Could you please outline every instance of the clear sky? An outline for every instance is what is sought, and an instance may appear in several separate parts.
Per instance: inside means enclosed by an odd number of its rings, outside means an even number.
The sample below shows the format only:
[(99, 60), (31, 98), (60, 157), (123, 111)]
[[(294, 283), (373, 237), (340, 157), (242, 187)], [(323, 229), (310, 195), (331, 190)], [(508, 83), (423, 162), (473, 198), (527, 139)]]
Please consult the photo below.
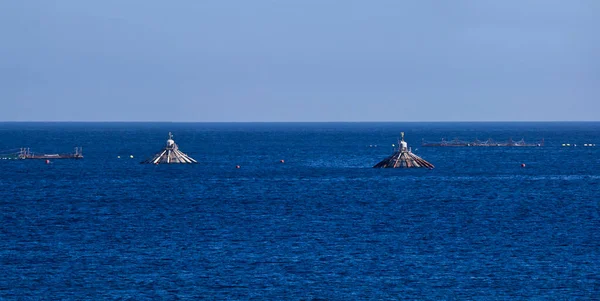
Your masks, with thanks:
[(600, 0), (474, 0), (468, 1), (334, 0), (215, 0), (211, 1), (189, 0), (109, 0), (93, 1), (71, 0), (0, 0), (0, 121), (459, 121), (529, 121), (600, 120)]

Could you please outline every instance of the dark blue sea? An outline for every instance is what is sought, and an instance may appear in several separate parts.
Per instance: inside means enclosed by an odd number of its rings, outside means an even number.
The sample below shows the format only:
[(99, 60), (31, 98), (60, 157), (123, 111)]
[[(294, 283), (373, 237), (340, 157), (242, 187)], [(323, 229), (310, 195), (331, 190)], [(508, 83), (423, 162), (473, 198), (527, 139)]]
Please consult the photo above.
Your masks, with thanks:
[[(76, 145), (83, 147), (83, 160), (0, 160), (0, 300), (176, 300), (195, 299), (220, 300), (586, 300), (600, 297), (600, 123), (0, 123), (0, 151), (22, 147), (41, 153), (70, 153)], [(373, 165), (389, 155), (402, 130), (413, 152), (435, 165), (436, 169), (372, 169)], [(479, 139), (545, 141), (544, 147), (472, 147), (440, 148), (420, 146), (422, 140), (435, 141), (443, 139)], [(196, 165), (139, 165), (163, 147), (170, 131), (181, 150), (200, 162)]]

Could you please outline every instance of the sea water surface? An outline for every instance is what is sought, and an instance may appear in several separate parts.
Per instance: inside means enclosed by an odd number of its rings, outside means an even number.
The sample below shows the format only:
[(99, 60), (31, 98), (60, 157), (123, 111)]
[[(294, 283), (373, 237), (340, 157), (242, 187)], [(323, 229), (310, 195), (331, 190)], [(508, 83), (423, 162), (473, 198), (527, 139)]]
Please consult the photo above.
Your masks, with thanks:
[[(84, 147), (82, 160), (0, 160), (0, 300), (9, 300), (142, 300), (146, 299), (319, 300), (473, 299), (500, 300), (547, 299), (557, 300), (598, 298), (600, 290), (600, 123), (0, 123), (0, 150), (27, 147), (42, 153), (70, 153), (75, 146)], [(433, 169), (372, 169), (373, 165), (390, 154), (402, 130), (414, 152), (437, 167)], [(442, 138), (546, 141), (543, 147), (446, 148), (420, 147), (421, 139), (436, 141)], [(138, 163), (163, 148), (170, 131), (181, 150), (200, 162), (196, 165), (142, 165)], [(578, 146), (562, 147), (563, 142)], [(596, 147), (582, 146), (594, 142)]]

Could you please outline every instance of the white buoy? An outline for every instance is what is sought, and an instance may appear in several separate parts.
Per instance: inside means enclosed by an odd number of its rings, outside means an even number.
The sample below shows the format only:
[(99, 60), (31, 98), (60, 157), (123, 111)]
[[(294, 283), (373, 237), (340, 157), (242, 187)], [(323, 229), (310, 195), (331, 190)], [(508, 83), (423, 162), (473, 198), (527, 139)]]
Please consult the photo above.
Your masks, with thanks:
[(135, 157), (133, 155), (129, 155), (131, 156), (129, 157), (133, 159)]
[(563, 147), (567, 146), (565, 145), (567, 144), (562, 144)]
[(122, 157), (118, 156), (116, 157), (119, 159)]

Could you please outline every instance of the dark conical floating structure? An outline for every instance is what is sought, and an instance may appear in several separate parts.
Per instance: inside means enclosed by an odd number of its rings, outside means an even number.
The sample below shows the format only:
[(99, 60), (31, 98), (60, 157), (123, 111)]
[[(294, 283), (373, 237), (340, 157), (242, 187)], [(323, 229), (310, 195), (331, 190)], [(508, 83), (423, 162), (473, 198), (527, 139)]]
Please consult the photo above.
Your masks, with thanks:
[(143, 164), (194, 164), (198, 163), (198, 162), (184, 153), (179, 150), (177, 145), (174, 141), (171, 132), (169, 132), (169, 138), (166, 143), (166, 146), (160, 152), (156, 154), (150, 159), (140, 162)]
[(433, 169), (434, 167), (432, 164), (424, 160), (420, 157), (412, 153), (411, 149), (407, 147), (407, 144), (404, 140), (404, 131), (401, 134), (402, 139), (399, 143), (399, 147), (392, 155), (375, 165), (374, 168), (426, 168)]

